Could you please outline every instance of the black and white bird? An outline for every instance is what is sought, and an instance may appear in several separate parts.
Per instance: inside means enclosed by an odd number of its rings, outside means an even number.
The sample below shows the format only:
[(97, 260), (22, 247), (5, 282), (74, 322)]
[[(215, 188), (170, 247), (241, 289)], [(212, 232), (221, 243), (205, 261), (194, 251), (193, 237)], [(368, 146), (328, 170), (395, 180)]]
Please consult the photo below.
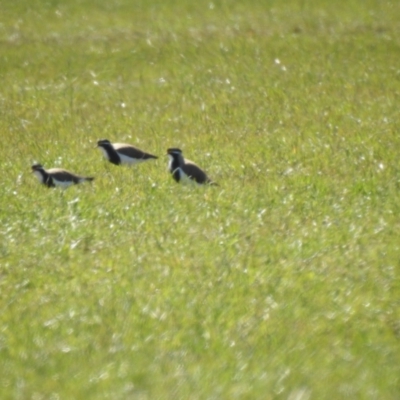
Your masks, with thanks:
[(193, 162), (189, 160), (184, 158), (182, 152), (179, 148), (170, 148), (167, 150), (167, 154), (169, 157), (169, 163), (168, 168), (174, 180), (179, 183), (192, 182), (192, 183), (203, 184), (218, 185), (217, 183), (213, 182), (201, 168)]
[(108, 161), (116, 165), (131, 165), (139, 163), (153, 159), (157, 159), (158, 157), (151, 154), (145, 152), (133, 146), (128, 144), (118, 143), (112, 143), (106, 139), (102, 139), (97, 142), (97, 147), (99, 147)]
[(35, 164), (31, 166), (33, 174), (37, 177), (40, 182), (48, 187), (60, 187), (64, 189), (72, 185), (81, 183), (85, 181), (92, 181), (95, 179), (92, 177), (86, 177), (75, 174), (60, 168), (56, 168), (45, 170), (41, 164)]

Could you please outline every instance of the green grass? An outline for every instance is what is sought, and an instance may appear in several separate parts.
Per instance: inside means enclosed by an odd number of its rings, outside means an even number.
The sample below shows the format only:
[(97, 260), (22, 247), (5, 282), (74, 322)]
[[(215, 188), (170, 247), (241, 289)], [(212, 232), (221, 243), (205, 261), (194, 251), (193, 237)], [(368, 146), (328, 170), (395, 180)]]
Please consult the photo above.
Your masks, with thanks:
[[(0, 395), (1, 399), (380, 399), (400, 398), (400, 196), (399, 191), (400, 3), (394, 0), (306, 1), (116, 1), (103, 2), (86, 0), (13, 2), (5, 0), (0, 17), (0, 167), (2, 182), (0, 196)], [(181, 147), (185, 155), (203, 167), (220, 187), (187, 187), (176, 184), (168, 174), (165, 154), (167, 147)], [(119, 168), (105, 162), (94, 144), (101, 138), (127, 142), (159, 155), (161, 159), (131, 168)], [(58, 166), (96, 177), (95, 182), (60, 191), (45, 189), (29, 171), (35, 161), (49, 168)]]

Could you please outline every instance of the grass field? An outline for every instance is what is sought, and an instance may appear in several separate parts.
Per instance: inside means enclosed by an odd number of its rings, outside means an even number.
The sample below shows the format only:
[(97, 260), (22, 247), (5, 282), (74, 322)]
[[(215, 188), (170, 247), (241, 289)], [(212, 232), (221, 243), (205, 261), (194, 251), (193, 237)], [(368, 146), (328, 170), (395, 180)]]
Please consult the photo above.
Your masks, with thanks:
[[(393, 0), (354, 0), (333, 2), (328, 0), (164, 1), (122, 0), (2, 1), (0, 17), (0, 167), (0, 399), (208, 399), (285, 399), (289, 400), (376, 399), (400, 399), (400, 113), (400, 2)], [(175, 184), (167, 170), (166, 148), (177, 147), (204, 168), (220, 187), (192, 187)], [(161, 158), (132, 168), (117, 167), (106, 162), (94, 144), (101, 138), (133, 144)], [(60, 191), (41, 186), (29, 170), (33, 162), (95, 176), (95, 182)]]

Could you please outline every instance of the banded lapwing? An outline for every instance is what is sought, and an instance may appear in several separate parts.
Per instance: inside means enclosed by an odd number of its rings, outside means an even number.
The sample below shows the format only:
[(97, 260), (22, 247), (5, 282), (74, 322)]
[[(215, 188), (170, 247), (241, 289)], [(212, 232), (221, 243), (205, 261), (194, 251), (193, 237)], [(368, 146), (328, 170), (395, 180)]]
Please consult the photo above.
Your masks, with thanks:
[(97, 147), (99, 147), (108, 161), (116, 165), (131, 165), (139, 163), (153, 159), (157, 159), (158, 157), (151, 154), (145, 152), (133, 146), (128, 144), (118, 143), (112, 143), (106, 139), (102, 139), (97, 142)]
[(72, 185), (81, 183), (85, 181), (92, 181), (95, 179), (92, 177), (86, 177), (75, 174), (68, 171), (64, 169), (58, 168), (49, 169), (45, 170), (41, 164), (35, 164), (31, 166), (33, 174), (37, 177), (40, 182), (48, 187), (60, 187), (64, 189)]
[(218, 185), (217, 183), (213, 182), (201, 168), (192, 161), (184, 158), (182, 152), (179, 148), (170, 148), (167, 150), (167, 154), (169, 157), (169, 163), (168, 168), (174, 180), (179, 183), (180, 182), (194, 182), (198, 184), (203, 184)]

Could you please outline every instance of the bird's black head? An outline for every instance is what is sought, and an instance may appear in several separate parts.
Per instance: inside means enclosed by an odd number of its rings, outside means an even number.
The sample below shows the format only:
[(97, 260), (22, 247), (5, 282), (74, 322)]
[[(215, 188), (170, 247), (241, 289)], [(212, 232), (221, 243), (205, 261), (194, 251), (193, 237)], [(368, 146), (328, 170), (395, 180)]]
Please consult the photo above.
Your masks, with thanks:
[(170, 148), (167, 150), (167, 154), (170, 155), (180, 155), (182, 154), (182, 150), (178, 148)]
[(37, 163), (38, 164), (33, 164), (31, 167), (32, 171), (36, 171), (43, 170), (43, 166), (41, 164)]
[(110, 146), (111, 144), (109, 140), (107, 139), (100, 139), (102, 140), (98, 140), (97, 145), (99, 147), (103, 147)]

